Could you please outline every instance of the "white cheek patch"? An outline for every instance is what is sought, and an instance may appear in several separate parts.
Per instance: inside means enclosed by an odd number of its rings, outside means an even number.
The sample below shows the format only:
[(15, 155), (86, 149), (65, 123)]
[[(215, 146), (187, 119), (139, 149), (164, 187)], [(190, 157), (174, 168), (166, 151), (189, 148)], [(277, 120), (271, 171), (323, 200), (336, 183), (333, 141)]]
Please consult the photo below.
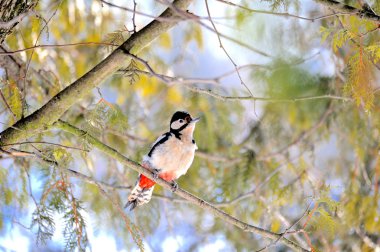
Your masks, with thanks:
[(185, 122), (184, 120), (181, 124), (178, 119), (177, 121), (176, 121), (171, 124), (171, 128), (175, 130), (179, 129), (181, 127), (185, 124)]

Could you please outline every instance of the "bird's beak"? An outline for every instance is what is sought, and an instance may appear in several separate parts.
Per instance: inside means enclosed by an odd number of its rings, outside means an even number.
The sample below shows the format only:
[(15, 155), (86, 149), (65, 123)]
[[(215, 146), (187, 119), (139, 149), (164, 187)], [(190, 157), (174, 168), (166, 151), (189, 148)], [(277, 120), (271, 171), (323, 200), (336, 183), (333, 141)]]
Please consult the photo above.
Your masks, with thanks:
[(200, 119), (200, 117), (193, 119), (189, 122), (191, 123), (195, 123), (199, 121)]

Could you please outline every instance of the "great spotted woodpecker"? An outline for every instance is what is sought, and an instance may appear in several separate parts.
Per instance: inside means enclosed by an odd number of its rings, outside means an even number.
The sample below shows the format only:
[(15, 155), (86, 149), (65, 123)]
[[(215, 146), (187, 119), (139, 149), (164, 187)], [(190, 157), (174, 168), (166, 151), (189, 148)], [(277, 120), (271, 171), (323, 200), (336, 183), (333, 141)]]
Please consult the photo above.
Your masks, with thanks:
[[(198, 122), (199, 118), (192, 119), (189, 113), (182, 111), (176, 111), (172, 117), (170, 123), (170, 131), (164, 134), (157, 139), (152, 146), (148, 154), (144, 156), (142, 166), (150, 170), (154, 173), (155, 177), (159, 177), (167, 181), (172, 182), (174, 192), (178, 186), (175, 180), (186, 173), (193, 161), (195, 152), (197, 146), (193, 138), (193, 134), (196, 122)], [(126, 208), (130, 206), (130, 210), (132, 210), (137, 206), (139, 206), (149, 202), (151, 198), (155, 183), (155, 182), (141, 174), (140, 174), (135, 187), (131, 192), (128, 198), (128, 201), (125, 206)]]

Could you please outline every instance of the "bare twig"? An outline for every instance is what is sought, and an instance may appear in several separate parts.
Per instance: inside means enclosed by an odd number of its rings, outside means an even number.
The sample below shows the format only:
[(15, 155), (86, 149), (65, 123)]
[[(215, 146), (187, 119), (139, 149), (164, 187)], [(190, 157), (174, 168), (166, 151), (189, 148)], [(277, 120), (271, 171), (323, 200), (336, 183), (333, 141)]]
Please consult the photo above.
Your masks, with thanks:
[(329, 94), (316, 96), (309, 96), (305, 97), (289, 98), (285, 99), (279, 98), (274, 98), (243, 96), (224, 96), (216, 93), (210, 90), (204, 89), (199, 88), (188, 85), (185, 85), (186, 88), (195, 92), (208, 95), (220, 100), (225, 101), (234, 101), (251, 100), (255, 101), (276, 102), (295, 102), (311, 100), (327, 99), (336, 100), (350, 101), (353, 99), (352, 98), (333, 95)]
[[(118, 202), (111, 197), (102, 187), (99, 183), (95, 183), (95, 184), (98, 188), (100, 193), (108, 199), (115, 208), (122, 218), (128, 230), (137, 244), (141, 244), (141, 241), (138, 241), (136, 235), (133, 235), (137, 232), (135, 230), (134, 232), (131, 226), (132, 226), (132, 224), (129, 218), (128, 218), (123, 210), (122, 205), (121, 207), (120, 202)], [(138, 228), (137, 230), (139, 231)]]
[[(169, 1), (167, 0), (157, 0), (158, 2), (163, 3), (176, 13), (178, 15), (182, 17), (184, 17), (184, 19), (189, 19), (197, 23), (206, 29), (214, 33), (216, 33), (215, 32), (214, 28), (207, 25), (202, 22), (201, 21), (199, 17), (187, 11), (184, 11), (178, 8)], [(221, 33), (218, 33), (218, 36), (226, 39), (252, 51), (262, 56), (267, 57), (273, 57), (267, 53), (257, 49), (248, 44), (243, 43), (239, 40)], [(205, 18), (209, 19), (209, 16)]]
[[(214, 77), (210, 78), (192, 78), (178, 77), (170, 76), (162, 74), (159, 74), (153, 71), (153, 73), (149, 71), (145, 71), (137, 69), (132, 70), (125, 68), (126, 69), (121, 69), (116, 72), (116, 74), (127, 75), (127, 76), (135, 72), (136, 73), (147, 75), (153, 77), (159, 75), (159, 79), (166, 79), (166, 83), (170, 85), (173, 84), (192, 84), (199, 83), (210, 84), (221, 85), (221, 80), (226, 78), (231, 75), (236, 73), (235, 69), (231, 70)], [(281, 66), (277, 67), (272, 67), (268, 65), (256, 64), (247, 64), (245, 65), (241, 65), (237, 67), (239, 71), (252, 68), (256, 68), (267, 69), (272, 71), (277, 70), (282, 68)], [(288, 64), (292, 65), (298, 65), (303, 63), (307, 61), (320, 54), (320, 52), (316, 53), (303, 59), (297, 60)]]
[(33, 201), (36, 206), (38, 206), (38, 204), (33, 194), (31, 182), (30, 175), (28, 169), (23, 166), (25, 172), (27, 176), (28, 182), (28, 184), (29, 194)]
[(136, 33), (136, 21), (135, 23), (136, 9), (137, 5), (136, 0), (133, 0), (134, 7), (133, 10), (132, 22), (133, 24), (133, 33)]
[(68, 146), (60, 144), (47, 142), (41, 141), (24, 141), (26, 142), (12, 143), (3, 145), (3, 147), (10, 146), (20, 145), (29, 144), (42, 144), (58, 146), (63, 148), (72, 149), (78, 150), (86, 152), (89, 152), (89, 150), (76, 147), (72, 146)]
[(324, 123), (329, 116), (333, 113), (332, 103), (330, 103), (328, 107), (324, 112), (316, 123), (310, 128), (304, 131), (295, 139), (290, 143), (279, 150), (263, 156), (265, 157), (263, 158), (270, 158), (283, 154), (287, 151), (293, 146), (304, 140), (306, 138), (310, 136), (315, 131), (319, 128), (324, 125)]
[(252, 196), (257, 194), (262, 187), (269, 182), (271, 178), (279, 172), (282, 168), (286, 167), (286, 165), (297, 160), (298, 159), (304, 154), (302, 152), (302, 154), (294, 158), (287, 162), (285, 162), (275, 168), (271, 173), (267, 175), (265, 179), (260, 182), (255, 188), (247, 192), (243, 193), (229, 201), (223, 202), (215, 203), (215, 206), (222, 207), (228, 207), (239, 202)]
[[(117, 8), (124, 11), (131, 12), (138, 15), (147, 17), (152, 18), (158, 20), (162, 22), (177, 22), (182, 20), (193, 19), (208, 19), (208, 17), (203, 17), (192, 14), (192, 16), (191, 17), (182, 15), (168, 18), (164, 17), (158, 17), (153, 15), (138, 11), (135, 10), (135, 4), (133, 9), (115, 4), (104, 0), (101, 0), (99, 1), (111, 7)], [(222, 19), (225, 17), (212, 17), (215, 18)]]
[(14, 113), (6, 100), (6, 98), (4, 96), (2, 91), (1, 90), (0, 88), (0, 96), (3, 102), (12, 115), (15, 121), (16, 119), (17, 121), (17, 117), (15, 113)]
[(241, 85), (243, 85), (250, 95), (252, 98), (253, 96), (253, 94), (243, 80), (241, 76), (238, 68), (236, 63), (235, 62), (229, 54), (223, 45), (218, 31), (211, 17), (211, 16), (208, 4), (208, 0), (205, 0), (205, 4), (209, 19), (209, 20), (212, 25), (219, 42), (219, 46), (224, 52), (229, 59), (230, 61), (233, 65), (241, 83)]
[(106, 128), (105, 131), (105, 133), (109, 133), (122, 138), (126, 139), (143, 143), (146, 143), (147, 141), (147, 139), (136, 136), (127, 132), (121, 132), (117, 130), (110, 128)]
[[(351, 101), (352, 98), (333, 95), (325, 95), (302, 97), (283, 99), (271, 98), (251, 96), (225, 96), (221, 95), (209, 90), (198, 88), (187, 84), (191, 83), (198, 82), (196, 81), (215, 84), (219, 84), (218, 79), (223, 78), (228, 74), (224, 74), (211, 80), (203, 79), (186, 79), (168, 76), (156, 73), (150, 65), (143, 59), (137, 56), (130, 53), (126, 52), (129, 56), (138, 61), (142, 63), (148, 70), (148, 72), (139, 70), (133, 70), (139, 73), (148, 74), (155, 77), (165, 83), (170, 85), (175, 83), (186, 84), (184, 87), (192, 91), (197, 93), (206, 94), (220, 100), (225, 101), (235, 101), (250, 100), (254, 101), (277, 102), (295, 102), (311, 100), (327, 99), (331, 99), (347, 101)], [(128, 70), (119, 70), (119, 73), (127, 71)], [(299, 61), (304, 62), (305, 60)], [(261, 67), (265, 66), (259, 65)]]
[(353, 15), (353, 13), (349, 12), (341, 12), (329, 14), (311, 18), (309, 17), (305, 17), (288, 13), (281, 13), (269, 11), (252, 9), (229, 1), (223, 0), (216, 0), (218, 1), (225, 4), (239, 8), (252, 13), (264, 14), (289, 18), (296, 18), (302, 20), (314, 22), (314, 21), (319, 20), (330, 18), (343, 15)]
[(93, 45), (98, 46), (118, 46), (116, 45), (111, 43), (99, 42), (80, 42), (76, 43), (61, 44), (43, 45), (36, 45), (31, 47), (15, 50), (14, 51), (0, 52), (0, 55), (11, 55), (27, 51), (33, 50), (37, 48), (60, 48), (64, 47), (81, 46)]
[[(34, 50), (33, 48), (30, 56), (28, 60), (27, 59), (26, 67), (23, 80), (22, 101), (21, 118), (24, 118), (24, 114), (26, 106), (26, 89), (27, 75), (32, 58), (34, 54)], [(59, 8), (63, 1), (64, 0), (61, 0), (58, 4), (56, 8), (52, 14), (46, 22), (40, 31), (38, 35), (34, 44), (34, 47), (36, 47), (41, 36), (43, 32), (48, 26), (49, 23), (56, 14)]]
[(285, 230), (278, 239), (274, 240), (266, 246), (261, 249), (260, 249), (255, 252), (258, 252), (266, 250), (270, 248), (271, 247), (275, 246), (285, 235), (289, 233), (289, 231), (301, 221), (307, 214), (309, 210), (312, 203), (313, 202), (310, 202), (307, 207), (303, 214), (292, 224), (287, 228)]

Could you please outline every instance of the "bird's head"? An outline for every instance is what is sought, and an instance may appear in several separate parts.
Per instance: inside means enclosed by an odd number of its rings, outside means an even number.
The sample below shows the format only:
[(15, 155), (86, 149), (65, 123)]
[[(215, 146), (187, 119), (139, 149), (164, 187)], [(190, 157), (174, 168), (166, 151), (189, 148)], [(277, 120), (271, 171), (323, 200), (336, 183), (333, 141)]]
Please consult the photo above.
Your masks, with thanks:
[(173, 115), (170, 122), (170, 132), (174, 133), (177, 136), (184, 135), (188, 135), (192, 136), (195, 126), (196, 122), (198, 122), (200, 118), (199, 117), (194, 119), (191, 116), (188, 112), (182, 111), (178, 111), (173, 114)]

